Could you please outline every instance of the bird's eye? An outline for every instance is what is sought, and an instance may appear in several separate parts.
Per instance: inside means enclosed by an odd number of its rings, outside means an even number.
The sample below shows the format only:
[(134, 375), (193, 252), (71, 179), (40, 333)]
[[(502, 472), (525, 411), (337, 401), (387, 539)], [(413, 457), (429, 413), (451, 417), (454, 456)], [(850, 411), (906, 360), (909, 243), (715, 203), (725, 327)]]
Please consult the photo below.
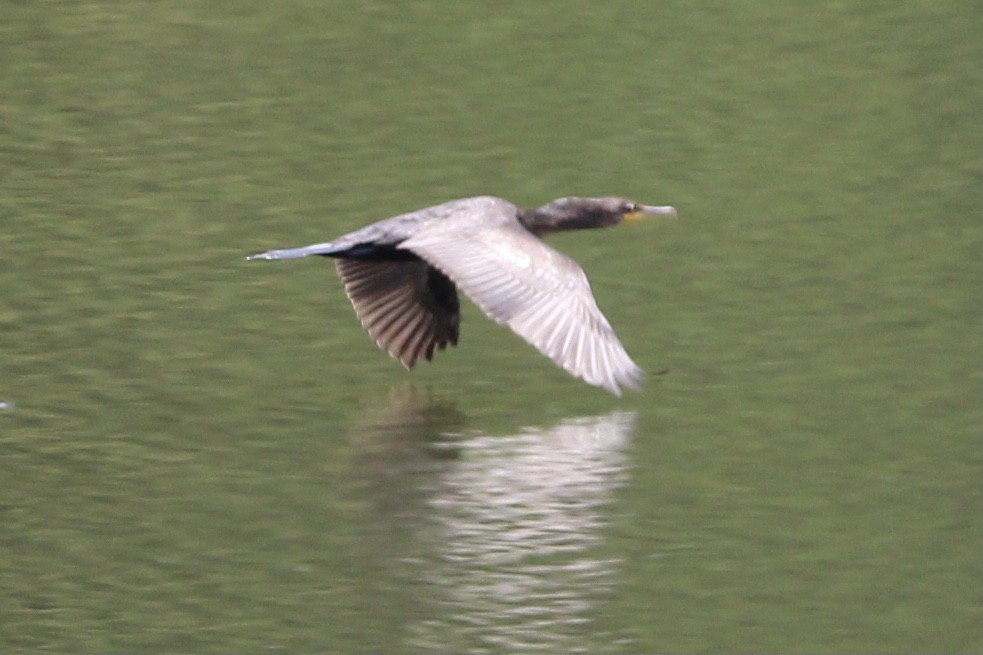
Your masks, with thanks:
[(638, 205), (633, 202), (626, 202), (624, 208), (624, 213), (632, 213), (638, 211)]

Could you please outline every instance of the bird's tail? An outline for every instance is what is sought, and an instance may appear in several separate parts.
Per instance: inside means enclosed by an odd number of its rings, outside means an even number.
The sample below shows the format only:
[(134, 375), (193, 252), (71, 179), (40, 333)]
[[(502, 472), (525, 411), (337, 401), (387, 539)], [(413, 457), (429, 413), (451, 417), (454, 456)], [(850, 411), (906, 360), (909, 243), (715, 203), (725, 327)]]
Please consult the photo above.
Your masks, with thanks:
[(338, 254), (338, 247), (329, 242), (301, 247), (284, 249), (279, 249), (253, 254), (246, 257), (247, 260), (275, 260), (300, 258), (312, 255), (330, 256)]

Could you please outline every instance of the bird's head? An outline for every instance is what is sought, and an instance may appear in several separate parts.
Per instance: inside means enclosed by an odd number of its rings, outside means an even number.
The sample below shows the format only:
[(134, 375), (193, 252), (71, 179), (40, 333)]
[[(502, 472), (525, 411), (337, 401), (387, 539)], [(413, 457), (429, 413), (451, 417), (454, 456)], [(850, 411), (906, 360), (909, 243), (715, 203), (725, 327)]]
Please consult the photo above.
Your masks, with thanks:
[(676, 210), (670, 206), (653, 206), (640, 204), (626, 199), (615, 197), (592, 198), (580, 197), (567, 197), (555, 200), (531, 212), (523, 212), (519, 219), (529, 230), (538, 235), (567, 230), (599, 228), (615, 225), (625, 221), (634, 221), (650, 216), (676, 216)]

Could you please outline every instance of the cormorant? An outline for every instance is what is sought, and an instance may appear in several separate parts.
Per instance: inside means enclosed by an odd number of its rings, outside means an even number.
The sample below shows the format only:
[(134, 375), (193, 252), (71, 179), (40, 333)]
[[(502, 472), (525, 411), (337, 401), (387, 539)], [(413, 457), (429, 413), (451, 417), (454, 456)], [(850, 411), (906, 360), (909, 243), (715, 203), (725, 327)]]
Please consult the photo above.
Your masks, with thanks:
[(458, 343), (460, 314), (457, 292), (458, 287), (492, 320), (508, 327), (572, 375), (620, 396), (622, 386), (637, 390), (643, 371), (632, 361), (596, 303), (584, 271), (574, 260), (546, 245), (540, 238), (553, 232), (604, 227), (649, 216), (676, 216), (673, 206), (647, 206), (617, 197), (592, 198), (572, 197), (557, 199), (535, 210), (522, 210), (502, 198), (482, 196), (455, 200), (377, 222), (331, 241), (298, 248), (274, 250), (252, 255), (246, 259), (289, 259), (315, 255), (332, 257), (357, 316), (376, 344), (410, 369), (420, 356), (430, 361), (435, 351)]

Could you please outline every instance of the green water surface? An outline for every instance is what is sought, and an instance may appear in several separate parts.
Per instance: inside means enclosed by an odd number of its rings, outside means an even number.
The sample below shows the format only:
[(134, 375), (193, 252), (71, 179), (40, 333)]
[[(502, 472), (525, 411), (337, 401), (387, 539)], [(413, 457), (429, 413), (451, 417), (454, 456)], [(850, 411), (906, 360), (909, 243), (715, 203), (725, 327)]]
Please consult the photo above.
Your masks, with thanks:
[[(983, 32), (977, 4), (962, 0), (698, 2), (236, 2), (3, 2), (0, 24), (0, 650), (7, 652), (646, 652), (971, 653), (981, 649), (981, 132)], [(363, 334), (328, 262), (245, 263), (247, 252), (322, 241), (375, 220), (457, 197), (489, 193), (531, 207), (564, 195), (618, 195), (679, 208), (680, 219), (556, 237), (552, 243), (584, 264), (601, 305), (633, 357), (649, 374), (643, 392), (617, 399), (567, 376), (513, 335), (464, 306), (461, 346), (407, 373)]]

